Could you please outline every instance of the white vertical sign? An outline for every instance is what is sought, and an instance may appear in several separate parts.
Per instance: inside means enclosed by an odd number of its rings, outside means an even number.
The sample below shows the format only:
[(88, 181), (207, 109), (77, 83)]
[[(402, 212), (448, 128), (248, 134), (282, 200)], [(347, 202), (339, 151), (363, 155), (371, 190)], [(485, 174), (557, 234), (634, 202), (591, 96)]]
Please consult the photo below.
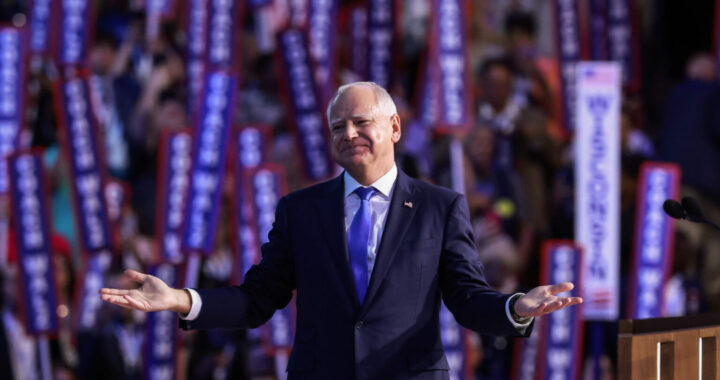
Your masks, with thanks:
[(583, 247), (585, 253), (584, 268), (584, 280), (585, 318), (592, 320), (613, 320), (618, 318), (619, 296), (619, 239), (620, 145), (619, 128), (621, 72), (619, 64), (612, 62), (579, 62), (576, 70), (577, 82), (575, 160), (576, 197), (575, 214), (575, 241)]

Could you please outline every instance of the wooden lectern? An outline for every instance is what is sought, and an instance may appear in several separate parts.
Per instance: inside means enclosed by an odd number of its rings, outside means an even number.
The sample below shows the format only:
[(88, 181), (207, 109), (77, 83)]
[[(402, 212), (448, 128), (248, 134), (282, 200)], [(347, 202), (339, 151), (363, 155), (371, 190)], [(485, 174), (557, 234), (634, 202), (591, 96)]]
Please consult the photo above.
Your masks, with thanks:
[(703, 314), (694, 316), (630, 320), (621, 320), (619, 326), (618, 353), (618, 380), (640, 379), (683, 380), (687, 379), (720, 380), (720, 359), (718, 347), (720, 340), (720, 314)]

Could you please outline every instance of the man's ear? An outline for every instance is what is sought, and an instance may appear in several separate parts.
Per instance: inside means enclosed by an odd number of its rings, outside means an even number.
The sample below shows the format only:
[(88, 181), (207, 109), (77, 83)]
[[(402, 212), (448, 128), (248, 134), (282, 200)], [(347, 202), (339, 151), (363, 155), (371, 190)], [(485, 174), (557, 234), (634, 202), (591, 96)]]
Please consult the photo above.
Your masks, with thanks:
[(393, 142), (394, 143), (396, 143), (400, 140), (401, 136), (401, 122), (400, 118), (398, 114), (394, 114), (391, 118), (392, 133), (391, 138)]

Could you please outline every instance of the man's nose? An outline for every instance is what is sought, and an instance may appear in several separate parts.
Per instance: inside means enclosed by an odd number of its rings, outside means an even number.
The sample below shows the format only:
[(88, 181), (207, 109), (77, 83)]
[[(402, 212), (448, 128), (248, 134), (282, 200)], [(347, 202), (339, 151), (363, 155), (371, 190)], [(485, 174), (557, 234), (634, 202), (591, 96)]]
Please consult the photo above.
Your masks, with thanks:
[(346, 121), (343, 128), (342, 129), (342, 134), (343, 138), (350, 140), (358, 136), (357, 129), (356, 125), (351, 121)]

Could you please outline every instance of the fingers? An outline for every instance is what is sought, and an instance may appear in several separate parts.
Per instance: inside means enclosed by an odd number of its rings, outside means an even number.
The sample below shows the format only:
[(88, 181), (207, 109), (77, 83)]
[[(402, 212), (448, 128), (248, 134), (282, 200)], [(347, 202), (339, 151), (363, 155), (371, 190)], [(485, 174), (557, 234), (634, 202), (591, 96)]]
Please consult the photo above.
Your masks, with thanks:
[(531, 311), (531, 315), (536, 316), (540, 316), (548, 314), (563, 308), (579, 304), (583, 302), (583, 299), (580, 297), (556, 297), (552, 300), (547, 300), (540, 304), (538, 307)]
[(123, 307), (129, 309), (134, 309), (122, 296), (108, 295), (104, 295), (100, 297), (104, 301), (109, 302), (115, 305)]
[(127, 277), (136, 282), (142, 283), (147, 279), (148, 275), (138, 272), (134, 270), (129, 269), (124, 272)]
[(147, 305), (140, 302), (133, 298), (129, 295), (123, 295), (124, 298), (130, 305), (139, 310), (146, 311), (150, 311), (148, 306)]
[(129, 294), (129, 290), (120, 289), (104, 288), (103, 288), (98, 292), (102, 295), (122, 295)]
[(570, 282), (565, 282), (561, 283), (552, 285), (549, 286), (548, 290), (550, 294), (554, 295), (572, 290), (574, 288), (574, 284)]

